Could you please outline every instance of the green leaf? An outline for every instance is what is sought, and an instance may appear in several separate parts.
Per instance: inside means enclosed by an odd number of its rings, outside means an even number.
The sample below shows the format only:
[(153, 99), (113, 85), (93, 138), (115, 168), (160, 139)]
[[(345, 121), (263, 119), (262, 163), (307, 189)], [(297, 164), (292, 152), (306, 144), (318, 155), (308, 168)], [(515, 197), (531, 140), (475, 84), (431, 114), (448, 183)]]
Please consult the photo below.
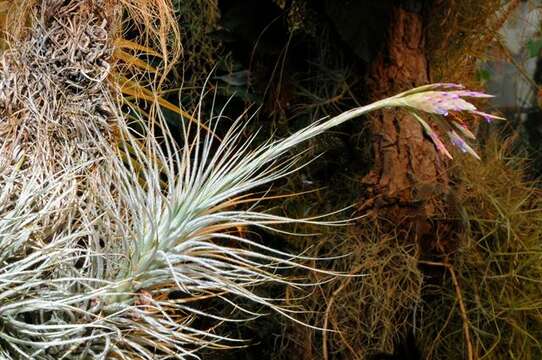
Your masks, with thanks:
[(476, 75), (477, 80), (483, 83), (484, 83), (490, 80), (491, 79), (491, 75), (490, 71), (486, 69), (481, 68), (477, 70)]
[(542, 48), (542, 39), (535, 39), (537, 40), (530, 39), (527, 44), (527, 46), (529, 57), (536, 57), (539, 55), (540, 51)]

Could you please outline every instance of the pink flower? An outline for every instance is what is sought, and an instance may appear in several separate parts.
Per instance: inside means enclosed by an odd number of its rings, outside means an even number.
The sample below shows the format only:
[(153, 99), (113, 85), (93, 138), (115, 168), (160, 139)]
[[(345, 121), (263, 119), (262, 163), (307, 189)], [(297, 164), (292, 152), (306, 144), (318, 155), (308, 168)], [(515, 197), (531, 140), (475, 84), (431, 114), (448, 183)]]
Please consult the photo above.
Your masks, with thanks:
[(421, 124), (439, 152), (451, 158), (451, 156), (449, 152), (435, 130), (416, 113), (419, 111), (446, 117), (444, 121), (435, 121), (449, 137), (451, 143), (465, 153), (469, 153), (478, 159), (480, 159), (476, 152), (472, 148), (464, 139), (463, 137), (474, 140), (475, 136), (468, 128), (459, 117), (455, 116), (448, 117), (451, 114), (464, 112), (483, 117), (488, 122), (498, 119), (505, 119), (501, 117), (483, 112), (478, 110), (475, 105), (464, 98), (490, 98), (494, 96), (482, 92), (465, 90), (462, 85), (450, 83), (438, 83), (419, 87), (400, 94), (392, 98), (391, 105), (405, 107), (409, 109), (417, 120)]

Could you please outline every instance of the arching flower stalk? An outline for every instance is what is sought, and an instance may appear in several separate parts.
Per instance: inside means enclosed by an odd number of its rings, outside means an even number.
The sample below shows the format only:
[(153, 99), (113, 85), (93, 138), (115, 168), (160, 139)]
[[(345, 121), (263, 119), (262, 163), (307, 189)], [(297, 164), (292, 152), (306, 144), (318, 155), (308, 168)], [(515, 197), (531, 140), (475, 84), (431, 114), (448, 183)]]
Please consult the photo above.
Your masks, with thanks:
[[(103, 15), (144, 9), (152, 17), (171, 13), (167, 1), (124, 0), (120, 1), (91, 0), (75, 1), (39, 0), (28, 2), (30, 25), (1, 55), (0, 82), (0, 293), (0, 357), (34, 359), (197, 359), (200, 348), (243, 344), (219, 331), (219, 323), (242, 321), (263, 315), (242, 307), (240, 299), (262, 305), (295, 321), (295, 312), (278, 299), (265, 298), (255, 290), (257, 286), (270, 283), (311, 286), (285, 278), (284, 269), (302, 266), (303, 256), (281, 252), (235, 231), (240, 226), (279, 231), (276, 225), (299, 222), (336, 226), (345, 222), (327, 222), (321, 217), (296, 219), (275, 215), (259, 205), (265, 196), (252, 195), (303, 167), (303, 151), (292, 156), (292, 149), (342, 123), (374, 111), (395, 107), (442, 116), (443, 110), (479, 113), (464, 97), (483, 94), (456, 90), (455, 85), (429, 85), (317, 122), (285, 138), (257, 144), (255, 134), (246, 138), (246, 122), (240, 117), (220, 141), (213, 134), (223, 114), (210, 112), (207, 123), (201, 114), (185, 117), (182, 140), (173, 139), (160, 109), (173, 106), (159, 97), (158, 90), (164, 83), (164, 76), (151, 74), (154, 70), (117, 52), (127, 47), (167, 58), (168, 43), (163, 39), (165, 28), (143, 16), (133, 18), (142, 29), (152, 27), (154, 49), (113, 38), (119, 24)], [(455, 144), (463, 147), (459, 133), (473, 137), (463, 124), (449, 118), (427, 122), (415, 113), (441, 152), (446, 149), (429, 123), (444, 127)], [(236, 310), (234, 314), (219, 313), (201, 304), (211, 301)], [(139, 69), (138, 82), (147, 81), (146, 87), (121, 80)], [(133, 98), (146, 101), (146, 112), (141, 112)], [(204, 318), (213, 325), (199, 326), (194, 320)], [(131, 119), (121, 109), (132, 105)], [(160, 70), (167, 71), (171, 58)], [(158, 140), (154, 135), (158, 129), (162, 135)]]

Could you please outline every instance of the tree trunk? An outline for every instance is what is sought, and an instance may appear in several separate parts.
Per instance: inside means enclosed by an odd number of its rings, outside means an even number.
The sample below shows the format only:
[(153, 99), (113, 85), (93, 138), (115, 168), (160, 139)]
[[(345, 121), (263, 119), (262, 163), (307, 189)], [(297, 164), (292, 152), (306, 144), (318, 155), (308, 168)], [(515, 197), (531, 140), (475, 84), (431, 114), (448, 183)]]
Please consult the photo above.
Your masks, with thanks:
[[(420, 241), (434, 231), (428, 220), (443, 206), (443, 195), (447, 192), (448, 180), (444, 159), (439, 157), (433, 144), (424, 134), (420, 124), (404, 111), (388, 110), (375, 115), (371, 120), (375, 161), (374, 168), (363, 181), (367, 185), (369, 190), (365, 208), (370, 208), (376, 216), (400, 225), (399, 229), (408, 232), (410, 241)], [(370, 67), (369, 74), (369, 90), (373, 101), (429, 82), (429, 67), (424, 47), (424, 25), (422, 15), (422, 5), (416, 5), (409, 8), (393, 7), (386, 44)], [(433, 249), (435, 244), (429, 244)]]

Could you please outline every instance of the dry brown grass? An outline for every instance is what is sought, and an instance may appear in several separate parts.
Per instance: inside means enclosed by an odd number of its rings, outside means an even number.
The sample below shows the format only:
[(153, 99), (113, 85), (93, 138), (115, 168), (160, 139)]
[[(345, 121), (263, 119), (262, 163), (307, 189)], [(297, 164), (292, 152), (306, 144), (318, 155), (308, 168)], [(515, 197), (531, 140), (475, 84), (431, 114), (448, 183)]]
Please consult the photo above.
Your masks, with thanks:
[(424, 307), (423, 338), (430, 358), (463, 359), (463, 351), (470, 345), (466, 343), (463, 328), (465, 321), (457, 304), (461, 295), (464, 301), (468, 327), (475, 358), (496, 359), (534, 359), (542, 357), (542, 281), (542, 195), (538, 183), (526, 180), (526, 169), (530, 166), (529, 162), (512, 153), (510, 141), (492, 135), (483, 148), (483, 163), (475, 162), (465, 159), (455, 169), (461, 218), (465, 228), (460, 249), (449, 261), (457, 276), (457, 281), (461, 294), (457, 294), (451, 277), (445, 274), (441, 282), (426, 288), (427, 302)]
[[(476, 81), (476, 61), (486, 58), (488, 49), (493, 45), (498, 31), (510, 13), (505, 13), (498, 16), (497, 12), (501, 9), (501, 0), (458, 0), (444, 1), (436, 1), (429, 18), (427, 37), (427, 52), (429, 57), (431, 76), (431, 81), (446, 81), (464, 84), (472, 88), (478, 85)], [(510, 9), (517, 5), (520, 1), (515, 0), (509, 5)]]
[[(332, 269), (349, 275), (322, 286), (304, 302), (305, 308), (311, 311), (307, 316), (308, 322), (328, 330), (320, 334), (311, 334), (303, 329), (288, 329), (289, 336), (285, 338), (283, 346), (298, 350), (302, 353), (312, 353), (313, 358), (332, 359), (365, 359), (370, 355), (383, 352), (392, 353), (395, 345), (405, 333), (416, 328), (419, 324), (423, 275), (418, 268), (419, 249), (416, 245), (404, 243), (396, 234), (384, 232), (378, 225), (366, 223), (351, 228), (334, 235), (328, 233), (314, 250), (319, 255), (335, 256), (339, 254), (351, 254), (346, 257), (333, 261)], [(288, 350), (279, 358), (290, 359)]]
[[(350, 252), (353, 259), (345, 258), (340, 266), (352, 274), (362, 274), (364, 277), (340, 279), (338, 288), (324, 295), (327, 303), (323, 321), (330, 325), (324, 327), (337, 332), (328, 333), (332, 351), (345, 351), (346, 358), (363, 359), (370, 354), (380, 352), (393, 352), (395, 344), (406, 331), (415, 327), (416, 312), (420, 301), (422, 282), (422, 275), (417, 266), (418, 248), (414, 245), (402, 243), (396, 234), (382, 233), (378, 227), (365, 225), (354, 230), (347, 246), (339, 251)], [(328, 352), (325, 345), (326, 335), (322, 344), (324, 358), (328, 359)], [(332, 306), (334, 302), (338, 306)]]

